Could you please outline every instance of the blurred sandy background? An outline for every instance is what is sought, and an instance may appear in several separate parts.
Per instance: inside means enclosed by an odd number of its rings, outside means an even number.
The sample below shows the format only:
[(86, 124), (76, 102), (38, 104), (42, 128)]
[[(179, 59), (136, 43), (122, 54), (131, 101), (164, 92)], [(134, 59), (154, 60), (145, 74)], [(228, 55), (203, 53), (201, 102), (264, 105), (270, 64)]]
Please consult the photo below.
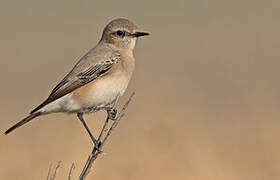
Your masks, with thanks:
[[(105, 154), (96, 161), (94, 168), (88, 179), (140, 180), (144, 179), (235, 180), (280, 180), (280, 120), (280, 87), (279, 83), (280, 51), (280, 5), (279, 1), (267, 1), (245, 0), (227, 1), (215, 0), (211, 1), (201, 0), (175, 1), (169, 2), (144, 0), (135, 2), (125, 1), (96, 2), (88, 0), (40, 1), (36, 0), (16, 1), (0, 0), (0, 79), (1, 83), (0, 108), (1, 119), (0, 124), (1, 133), (13, 124), (23, 118), (49, 94), (51, 90), (64, 76), (81, 56), (97, 43), (104, 27), (112, 18), (123, 17), (131, 19), (142, 29), (152, 33), (150, 37), (140, 39), (135, 52), (137, 68), (123, 102), (133, 90), (136, 95), (120, 125), (104, 148)], [(0, 135), (0, 179), (19, 180), (37, 180), (46, 178), (50, 164), (62, 160), (63, 164), (56, 179), (65, 179), (72, 161), (77, 165), (73, 175), (78, 176), (91, 150), (91, 141), (75, 115), (55, 114), (38, 118), (8, 136)], [(89, 126), (96, 132), (103, 122), (105, 112), (85, 116)]]

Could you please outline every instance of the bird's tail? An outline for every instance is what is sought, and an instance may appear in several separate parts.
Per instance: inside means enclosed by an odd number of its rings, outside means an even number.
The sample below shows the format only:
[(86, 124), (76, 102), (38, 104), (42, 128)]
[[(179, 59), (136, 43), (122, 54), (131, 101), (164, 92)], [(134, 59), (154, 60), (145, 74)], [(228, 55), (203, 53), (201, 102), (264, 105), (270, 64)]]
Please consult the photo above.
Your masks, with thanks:
[(41, 112), (35, 112), (37, 113), (33, 113), (28, 116), (24, 119), (20, 121), (11, 127), (7, 130), (5, 131), (5, 135), (9, 134), (11, 132), (17, 128), (25, 124), (38, 116), (41, 115)]

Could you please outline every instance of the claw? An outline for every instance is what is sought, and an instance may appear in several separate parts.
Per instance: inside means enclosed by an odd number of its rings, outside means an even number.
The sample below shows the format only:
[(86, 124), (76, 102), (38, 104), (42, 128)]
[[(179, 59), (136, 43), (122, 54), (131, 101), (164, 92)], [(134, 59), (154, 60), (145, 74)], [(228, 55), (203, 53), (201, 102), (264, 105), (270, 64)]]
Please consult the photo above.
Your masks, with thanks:
[(111, 110), (110, 113), (110, 118), (111, 120), (115, 120), (117, 115), (117, 110), (115, 108)]
[(117, 114), (117, 110), (114, 108), (110, 107), (106, 109), (108, 114), (109, 119), (112, 120), (116, 120)]

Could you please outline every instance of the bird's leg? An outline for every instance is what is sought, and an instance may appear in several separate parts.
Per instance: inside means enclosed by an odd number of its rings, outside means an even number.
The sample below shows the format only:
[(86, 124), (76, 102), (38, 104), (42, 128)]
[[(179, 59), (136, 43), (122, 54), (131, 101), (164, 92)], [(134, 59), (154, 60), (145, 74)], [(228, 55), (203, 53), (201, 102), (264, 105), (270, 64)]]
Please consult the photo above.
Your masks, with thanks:
[(84, 127), (85, 127), (87, 131), (90, 136), (90, 137), (95, 145), (95, 146), (99, 146), (99, 142), (95, 139), (88, 127), (83, 118), (83, 113), (79, 112), (78, 111), (77, 115), (79, 119), (82, 123)]

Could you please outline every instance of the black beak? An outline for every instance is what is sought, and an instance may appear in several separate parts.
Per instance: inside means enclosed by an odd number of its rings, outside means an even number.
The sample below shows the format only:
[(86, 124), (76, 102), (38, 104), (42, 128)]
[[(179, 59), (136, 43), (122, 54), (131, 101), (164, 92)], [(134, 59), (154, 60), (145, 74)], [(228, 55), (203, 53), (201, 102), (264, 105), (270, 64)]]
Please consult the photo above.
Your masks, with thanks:
[(133, 34), (134, 37), (138, 37), (150, 35), (149, 33), (143, 32), (137, 32)]

